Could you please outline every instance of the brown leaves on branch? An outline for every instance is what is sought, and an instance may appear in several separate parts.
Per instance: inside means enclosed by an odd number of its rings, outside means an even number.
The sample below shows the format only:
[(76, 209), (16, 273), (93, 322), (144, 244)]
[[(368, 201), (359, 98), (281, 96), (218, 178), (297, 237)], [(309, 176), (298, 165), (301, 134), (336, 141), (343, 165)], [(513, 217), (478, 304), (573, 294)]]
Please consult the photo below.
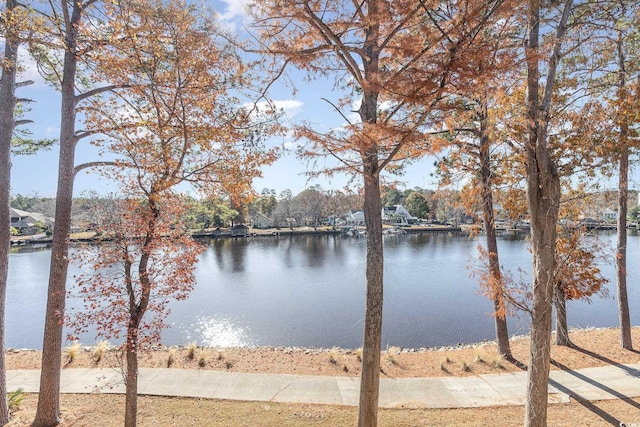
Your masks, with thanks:
[[(301, 157), (333, 157), (334, 163), (323, 163), (323, 172), (330, 174), (341, 172), (357, 174), (362, 172), (362, 156), (372, 155), (371, 146), (376, 148), (377, 173), (398, 163), (421, 157), (433, 149), (432, 145), (440, 140), (430, 133), (439, 126), (441, 118), (436, 112), (447, 107), (444, 101), (449, 96), (482, 84), (485, 77), (479, 64), (484, 52), (488, 52), (495, 40), (479, 36), (489, 23), (499, 21), (498, 9), (502, 1), (484, 1), (438, 3), (404, 1), (367, 1), (360, 3), (322, 1), (280, 2), (262, 2), (253, 9), (254, 23), (250, 28), (260, 40), (260, 49), (272, 63), (275, 76), (282, 76), (282, 64), (298, 67), (308, 73), (309, 78), (332, 76), (343, 98), (327, 107), (328, 114), (334, 109), (346, 122), (338, 128), (320, 132), (309, 123), (297, 126), (295, 136), (310, 142), (298, 152)], [(351, 112), (342, 111), (349, 105)]]
[(170, 301), (185, 299), (194, 285), (193, 269), (202, 248), (193, 241), (185, 230), (183, 202), (180, 185), (191, 185), (209, 197), (238, 199), (249, 193), (252, 179), (260, 174), (260, 167), (275, 160), (275, 151), (266, 149), (261, 138), (272, 130), (266, 122), (257, 123), (240, 104), (237, 89), (245, 84), (245, 67), (230, 47), (215, 37), (214, 25), (195, 8), (180, 1), (130, 1), (105, 7), (105, 15), (109, 20), (110, 43), (90, 52), (96, 65), (92, 79), (111, 85), (115, 89), (97, 99), (87, 100), (85, 112), (90, 128), (100, 129), (104, 137), (94, 141), (106, 155), (115, 156), (114, 167), (101, 169), (101, 173), (121, 184), (122, 197), (97, 207), (94, 222), (108, 242), (94, 247), (83, 247), (78, 256), (89, 270), (78, 279), (78, 292), (86, 306), (76, 314), (75, 322), (81, 330), (93, 323), (103, 337), (116, 339), (128, 329), (130, 350), (136, 350), (139, 345), (158, 342)]
[[(602, 242), (596, 238), (588, 235), (580, 228), (560, 228), (556, 245), (556, 270), (554, 276), (554, 281), (563, 291), (567, 300), (573, 300), (582, 299), (589, 302), (591, 297), (597, 294), (603, 298), (608, 296), (608, 291), (605, 285), (609, 282), (602, 274), (599, 264), (610, 257)], [(491, 298), (494, 292), (502, 292), (508, 304), (503, 307), (493, 315), (501, 316), (514, 314), (514, 310), (520, 310), (530, 312), (532, 294), (529, 274), (521, 270), (515, 272), (502, 270), (501, 281), (497, 280), (489, 274), (488, 266), (489, 254), (483, 247), (478, 246), (479, 260), (472, 268), (472, 274), (478, 278), (481, 294)]]
[[(131, 315), (140, 311), (144, 303), (149, 316), (140, 323), (138, 338), (143, 346), (159, 343), (161, 329), (166, 327), (164, 320), (168, 314), (170, 301), (185, 299), (195, 284), (193, 270), (198, 256), (204, 248), (192, 240), (178, 219), (184, 215), (181, 199), (176, 197), (162, 201), (160, 208), (161, 216), (153, 220), (154, 214), (148, 203), (132, 199), (112, 199), (110, 204), (103, 202), (94, 206), (93, 213), (97, 229), (106, 241), (99, 244), (82, 246), (74, 251), (73, 260), (84, 272), (76, 278), (76, 287), (71, 292), (76, 301), (83, 301), (82, 306), (73, 307), (70, 318), (75, 335), (95, 328), (98, 337), (117, 340), (125, 336)], [(146, 270), (142, 271), (138, 269), (143, 258), (148, 258)]]
[(251, 85), (245, 78), (245, 67), (233, 50), (216, 37), (214, 25), (194, 8), (177, 1), (166, 3), (133, 1), (110, 10), (112, 20), (111, 41), (109, 46), (93, 52), (97, 65), (93, 78), (122, 88), (92, 103), (86, 113), (92, 127), (103, 130), (105, 137), (96, 141), (105, 153), (116, 153), (130, 167), (113, 169), (105, 173), (119, 180), (132, 180), (143, 193), (161, 192), (187, 181), (209, 194), (224, 192), (236, 197), (247, 191), (253, 178), (260, 175), (260, 166), (275, 160), (276, 152), (265, 148), (262, 138), (272, 130), (268, 124), (254, 122), (239, 102), (239, 88)]

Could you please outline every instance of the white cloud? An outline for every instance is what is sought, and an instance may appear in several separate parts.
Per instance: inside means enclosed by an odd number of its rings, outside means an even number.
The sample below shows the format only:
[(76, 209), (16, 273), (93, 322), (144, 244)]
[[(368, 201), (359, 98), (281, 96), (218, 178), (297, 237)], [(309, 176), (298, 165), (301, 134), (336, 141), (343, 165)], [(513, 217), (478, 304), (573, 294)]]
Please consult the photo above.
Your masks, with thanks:
[(248, 103), (243, 106), (247, 111), (251, 111), (250, 115), (254, 121), (270, 120), (275, 112), (279, 117), (279, 122), (287, 129), (283, 137), (282, 147), (288, 151), (294, 151), (303, 144), (295, 139), (294, 130), (291, 126), (293, 122), (292, 118), (302, 110), (304, 103), (296, 100), (277, 100), (269, 102)]
[(286, 141), (283, 145), (284, 149), (289, 151), (293, 151), (302, 146), (303, 145), (301, 142), (297, 141)]
[(302, 110), (303, 102), (295, 100), (281, 100), (272, 102), (277, 110), (281, 110), (288, 117), (293, 117)]
[(261, 115), (265, 115), (274, 111), (280, 115), (282, 115), (285, 120), (291, 119), (302, 110), (303, 102), (295, 100), (277, 100), (269, 102), (260, 102), (256, 104), (245, 104), (244, 107), (249, 110), (254, 109), (253, 113), (256, 117), (260, 117)]
[(222, 12), (217, 14), (217, 18), (226, 28), (229, 31), (235, 32), (238, 23), (245, 23), (249, 21), (249, 11), (253, 0), (221, 0), (220, 2), (225, 6), (221, 8)]
[(46, 138), (55, 138), (59, 137), (60, 128), (52, 126), (48, 126), (45, 131)]
[(19, 76), (19, 81), (33, 80), (35, 86), (42, 86), (46, 84), (44, 80), (39, 73), (37, 67), (35, 60), (28, 53), (24, 45), (19, 48), (18, 52), (19, 56), (19, 62), (22, 68), (22, 71)]
[(381, 102), (378, 108), (382, 111), (389, 111), (397, 105), (397, 103), (388, 100)]
[[(361, 117), (359, 113), (357, 112), (351, 112), (351, 113), (347, 115), (347, 120), (348, 118), (350, 124), (357, 124), (361, 123)], [(347, 123), (344, 124), (347, 125)]]
[(253, 2), (250, 0), (221, 0), (226, 6), (224, 9), (224, 13), (220, 15), (223, 20), (232, 20), (238, 18), (245, 19), (248, 15), (249, 6)]

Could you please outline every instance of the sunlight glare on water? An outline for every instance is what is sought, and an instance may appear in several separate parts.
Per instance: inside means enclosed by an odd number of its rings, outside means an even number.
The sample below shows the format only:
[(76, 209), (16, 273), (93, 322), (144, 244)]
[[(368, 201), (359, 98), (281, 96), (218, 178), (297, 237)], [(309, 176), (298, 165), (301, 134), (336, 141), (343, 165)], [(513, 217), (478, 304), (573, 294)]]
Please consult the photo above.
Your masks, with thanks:
[(244, 328), (240, 327), (229, 319), (216, 317), (202, 316), (197, 319), (193, 324), (193, 336), (189, 333), (189, 340), (197, 339), (199, 344), (210, 347), (243, 347), (252, 346), (252, 343), (247, 332)]
[[(184, 345), (190, 342), (213, 347), (259, 346), (330, 347), (355, 348), (361, 346), (366, 288), (366, 239), (337, 236), (296, 236), (210, 240), (195, 269), (197, 284), (186, 300), (172, 302), (166, 323), (172, 326), (162, 332), (162, 343), (166, 345)], [(459, 233), (385, 235), (383, 347), (388, 345), (409, 348), (445, 346), (491, 340), (495, 335), (491, 301), (480, 294), (478, 283), (471, 273), (482, 240)], [(50, 250), (39, 252), (11, 254), (7, 295), (6, 328), (6, 346), (16, 348), (41, 348), (46, 303)], [(608, 298), (592, 297), (590, 305), (583, 301), (567, 302), (570, 327), (608, 327), (617, 325), (617, 304), (615, 300), (615, 266), (611, 258), (600, 263), (604, 276), (610, 279)], [(526, 283), (530, 281), (531, 257), (526, 239), (502, 239), (498, 241), (503, 272), (519, 277)], [(640, 275), (640, 234), (629, 233), (627, 274), (632, 325), (639, 325)], [(530, 321), (526, 312), (508, 319), (510, 335), (526, 335)], [(600, 233), (596, 236), (608, 249), (615, 246), (615, 234)], [(68, 288), (73, 289), (75, 277), (81, 272), (77, 266), (70, 265)], [(98, 339), (91, 329), (80, 341), (91, 345)], [(72, 298), (67, 301), (67, 309), (79, 304)]]

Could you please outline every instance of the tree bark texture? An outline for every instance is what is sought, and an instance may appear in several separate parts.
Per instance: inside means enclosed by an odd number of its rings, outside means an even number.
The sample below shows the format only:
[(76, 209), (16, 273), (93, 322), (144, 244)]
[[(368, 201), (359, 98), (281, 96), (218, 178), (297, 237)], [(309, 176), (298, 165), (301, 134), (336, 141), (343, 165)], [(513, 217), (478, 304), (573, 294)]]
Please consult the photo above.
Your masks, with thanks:
[[(362, 366), (357, 427), (376, 427), (378, 410), (383, 306), (383, 272), (384, 268), (382, 234), (382, 209), (380, 187), (378, 145), (376, 141), (370, 141), (362, 146), (360, 153), (362, 161), (362, 172), (364, 183), (364, 213), (367, 233), (366, 278), (366, 294)], [(380, 50), (378, 45), (379, 31), (378, 6), (376, 1), (369, 1), (368, 14), (371, 20), (366, 28), (363, 62), (364, 72), (368, 79), (375, 80), (379, 69), (379, 58)], [(363, 124), (376, 125), (378, 116), (378, 90), (363, 87), (363, 94), (359, 114)], [(364, 137), (372, 138), (371, 134)]]
[[(619, 169), (619, 187), (618, 208), (616, 258), (616, 276), (620, 333), (620, 343), (621, 347), (628, 350), (632, 350), (631, 326), (627, 288), (626, 272), (627, 256), (627, 223), (626, 219), (628, 206), (628, 181), (629, 159), (628, 151), (626, 147), (622, 147), (623, 153), (620, 154)], [(622, 128), (620, 137), (622, 138)]]
[(137, 424), (137, 403), (138, 369), (138, 360), (137, 356), (138, 352), (137, 339), (138, 326), (130, 326), (128, 329), (126, 349), (126, 371), (125, 384), (126, 388), (125, 403), (125, 427), (135, 427)]
[[(619, 157), (618, 209), (617, 228), (616, 263), (616, 276), (618, 303), (618, 309), (620, 329), (620, 344), (623, 349), (632, 350), (631, 326), (627, 288), (627, 233), (628, 191), (629, 157), (628, 138), (629, 126), (625, 112), (621, 112), (619, 119), (619, 133), (618, 137)], [(626, 96), (626, 88), (625, 55), (622, 43), (621, 34), (617, 41), (618, 65), (618, 82), (619, 96)]]
[[(62, 347), (63, 323), (65, 310), (66, 284), (68, 265), (68, 250), (74, 180), (75, 174), (74, 168), (76, 143), (75, 128), (76, 107), (75, 84), (77, 65), (76, 49), (77, 37), (77, 27), (81, 17), (81, 8), (77, 1), (73, 1), (71, 17), (65, 17), (66, 45), (63, 67), (63, 78), (61, 86), (61, 123), (58, 180), (56, 199), (55, 223), (52, 239), (51, 261), (44, 332), (41, 375), (37, 410), (35, 419), (32, 425), (36, 427), (53, 426), (59, 424), (59, 402)], [(62, 6), (67, 10), (67, 4)]]
[(483, 207), (483, 221), (486, 234), (486, 241), (489, 265), (489, 273), (492, 280), (491, 288), (492, 300), (494, 308), (494, 318), (498, 353), (508, 359), (512, 357), (510, 346), (506, 317), (504, 291), (502, 284), (502, 278), (499, 261), (492, 192), (492, 179), (490, 149), (491, 142), (489, 136), (487, 104), (483, 102), (480, 123), (480, 147), (479, 152), (480, 164), (481, 191)]
[(553, 281), (555, 268), (555, 227), (557, 219), (558, 207), (530, 196), (532, 224), (531, 234), (533, 262), (533, 300), (529, 363), (527, 379), (527, 386), (525, 416), (525, 426), (546, 426), (549, 369), (550, 361), (550, 342), (551, 330)]
[(358, 427), (375, 427), (377, 423), (380, 369), (382, 324), (383, 300), (383, 259), (382, 226), (379, 179), (376, 172), (375, 176), (365, 175), (365, 199), (364, 210), (367, 234), (366, 285), (366, 300), (361, 381), (359, 402)]
[(543, 98), (540, 100), (539, 70), (540, 0), (529, 0), (528, 21), (529, 35), (526, 46), (527, 68), (527, 114), (528, 139), (526, 145), (527, 197), (531, 222), (531, 245), (533, 262), (532, 275), (532, 302), (529, 364), (527, 374), (527, 383), (524, 425), (531, 427), (542, 427), (547, 425), (547, 408), (552, 316), (552, 303), (556, 260), (555, 253), (560, 196), (560, 181), (556, 166), (551, 157), (547, 139), (547, 130), (552, 91), (560, 55), (560, 44), (564, 36), (572, 0), (567, 0), (561, 21), (558, 26), (553, 53), (549, 61)]
[(568, 327), (566, 307), (566, 299), (564, 291), (561, 286), (561, 284), (556, 284), (554, 287), (554, 298), (553, 300), (555, 308), (556, 318), (556, 345), (572, 347), (568, 331)]
[[(16, 104), (15, 96), (17, 51), (19, 46), (18, 37), (7, 30), (5, 37), (4, 57), (2, 64), (2, 75), (0, 79), (0, 215), (2, 219), (0, 227), (0, 425), (4, 425), (9, 422), (9, 415), (7, 397), (5, 353), (5, 312), (9, 262), (10, 234), (11, 223), (10, 218), (10, 200), (11, 142), (15, 125), (15, 117), (14, 112)], [(7, 0), (5, 13), (10, 13), (15, 7), (15, 0)]]

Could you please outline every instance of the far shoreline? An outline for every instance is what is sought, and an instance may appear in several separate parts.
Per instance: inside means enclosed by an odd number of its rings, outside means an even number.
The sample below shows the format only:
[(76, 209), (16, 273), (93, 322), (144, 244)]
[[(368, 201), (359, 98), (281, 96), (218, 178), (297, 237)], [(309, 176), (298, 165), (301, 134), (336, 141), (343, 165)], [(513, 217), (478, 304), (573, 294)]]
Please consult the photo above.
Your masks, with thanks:
[[(231, 228), (206, 229), (198, 231), (192, 230), (190, 235), (195, 239), (231, 239), (259, 237), (316, 236), (323, 236), (342, 235), (341, 229), (324, 226), (314, 228), (308, 226), (291, 228), (287, 227), (273, 228), (254, 228), (248, 227), (246, 234), (234, 235)], [(50, 247), (52, 240), (50, 236), (42, 235), (28, 235), (26, 236), (11, 236), (11, 245), (13, 249), (27, 248), (31, 246), (42, 248)], [(468, 232), (470, 228), (445, 225), (412, 226), (400, 227), (408, 234), (454, 232)], [(99, 236), (96, 232), (86, 231), (87, 232), (71, 233), (70, 238), (71, 243), (100, 243), (112, 241), (109, 237)], [(387, 224), (384, 228), (394, 228)]]

